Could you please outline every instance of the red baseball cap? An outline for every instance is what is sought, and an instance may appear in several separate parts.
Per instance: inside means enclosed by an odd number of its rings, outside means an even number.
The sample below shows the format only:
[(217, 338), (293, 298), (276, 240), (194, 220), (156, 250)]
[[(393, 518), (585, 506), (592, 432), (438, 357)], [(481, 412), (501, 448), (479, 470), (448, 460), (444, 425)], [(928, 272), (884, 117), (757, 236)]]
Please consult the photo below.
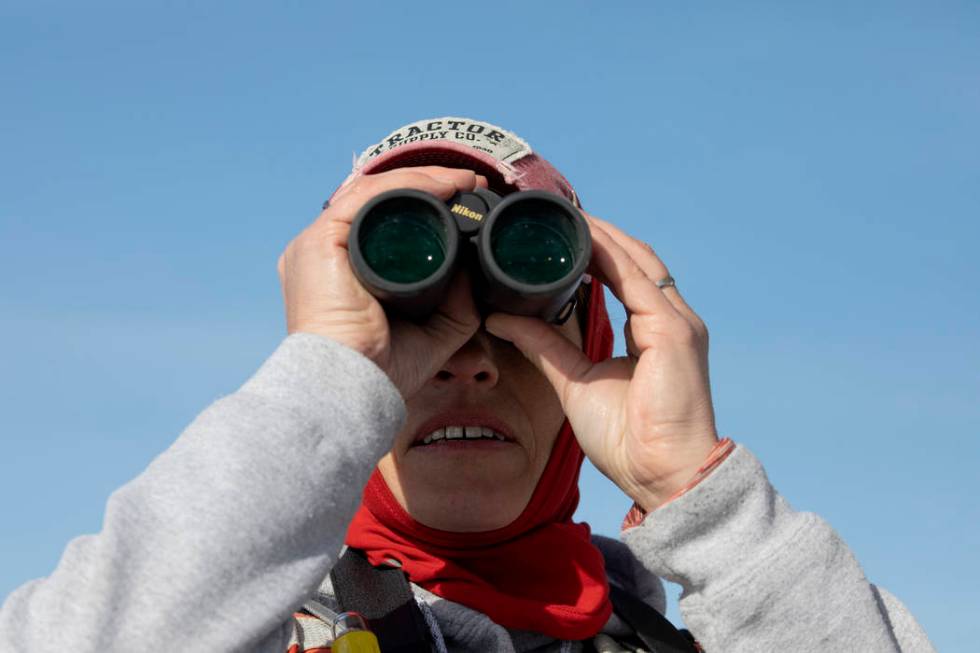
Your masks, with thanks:
[(502, 194), (520, 190), (544, 190), (564, 196), (574, 204), (580, 206), (576, 193), (564, 176), (546, 160), (534, 152), (527, 142), (508, 130), (484, 121), (459, 117), (443, 117), (420, 120), (401, 127), (365, 150), (355, 159), (353, 171), (341, 186), (342, 187), (357, 177), (403, 167), (433, 165), (469, 169), (487, 177), (490, 188)]

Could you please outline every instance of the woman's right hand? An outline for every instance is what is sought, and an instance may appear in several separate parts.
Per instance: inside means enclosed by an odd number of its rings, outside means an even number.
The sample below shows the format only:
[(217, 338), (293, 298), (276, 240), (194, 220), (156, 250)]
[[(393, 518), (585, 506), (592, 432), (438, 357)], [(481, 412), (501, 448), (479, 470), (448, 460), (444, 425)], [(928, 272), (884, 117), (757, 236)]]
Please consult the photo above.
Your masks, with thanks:
[(467, 280), (461, 275), (454, 280), (444, 301), (423, 325), (397, 319), (390, 322), (378, 301), (364, 289), (351, 270), (348, 254), (348, 236), (354, 216), (368, 200), (385, 191), (402, 188), (414, 188), (447, 200), (458, 191), (472, 191), (476, 186), (486, 187), (487, 179), (468, 170), (429, 166), (399, 169), (356, 178), (341, 188), (314, 222), (288, 244), (278, 261), (278, 269), (284, 298), (288, 333), (312, 333), (337, 341), (367, 356), (386, 373), (406, 400), (436, 373), (455, 351), (471, 338), (481, 324)]

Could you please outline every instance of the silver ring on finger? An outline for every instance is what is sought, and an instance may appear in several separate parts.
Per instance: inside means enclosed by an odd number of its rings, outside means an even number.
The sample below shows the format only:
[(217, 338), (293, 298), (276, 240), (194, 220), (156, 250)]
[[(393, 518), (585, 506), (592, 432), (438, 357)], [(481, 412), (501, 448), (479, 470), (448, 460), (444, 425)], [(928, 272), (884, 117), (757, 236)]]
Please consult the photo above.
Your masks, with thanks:
[(675, 279), (669, 275), (655, 282), (657, 287), (662, 290), (666, 288), (671, 288), (676, 287)]

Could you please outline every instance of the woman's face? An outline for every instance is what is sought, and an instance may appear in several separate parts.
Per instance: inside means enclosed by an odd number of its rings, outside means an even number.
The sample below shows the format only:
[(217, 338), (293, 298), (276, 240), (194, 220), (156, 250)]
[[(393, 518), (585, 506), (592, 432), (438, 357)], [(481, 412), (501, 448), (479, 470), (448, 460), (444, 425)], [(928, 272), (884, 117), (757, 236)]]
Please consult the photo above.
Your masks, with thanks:
[[(401, 506), (416, 520), (429, 527), (455, 532), (479, 532), (503, 527), (515, 520), (527, 505), (546, 464), (565, 415), (550, 383), (514, 346), (479, 329), (407, 403), (407, 419), (390, 452), (379, 463), (380, 472)], [(563, 325), (554, 327), (581, 349), (582, 339), (579, 325), (574, 316)]]

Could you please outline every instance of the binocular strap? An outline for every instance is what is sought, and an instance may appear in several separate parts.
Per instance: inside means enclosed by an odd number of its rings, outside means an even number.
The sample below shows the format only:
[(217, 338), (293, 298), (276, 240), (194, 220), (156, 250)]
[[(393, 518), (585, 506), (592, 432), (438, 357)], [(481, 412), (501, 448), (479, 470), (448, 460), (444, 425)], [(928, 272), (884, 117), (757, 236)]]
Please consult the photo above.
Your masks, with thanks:
[[(362, 551), (348, 547), (330, 573), (334, 591), (342, 611), (359, 612), (367, 621), (370, 629), (378, 639), (382, 653), (431, 653), (434, 649), (429, 628), (412, 592), (406, 575), (398, 567), (373, 567)], [(629, 625), (644, 648), (652, 653), (696, 653), (700, 651), (689, 632), (677, 629), (655, 609), (611, 582), (610, 598), (616, 614)], [(586, 642), (586, 650), (590, 649), (591, 642)]]

